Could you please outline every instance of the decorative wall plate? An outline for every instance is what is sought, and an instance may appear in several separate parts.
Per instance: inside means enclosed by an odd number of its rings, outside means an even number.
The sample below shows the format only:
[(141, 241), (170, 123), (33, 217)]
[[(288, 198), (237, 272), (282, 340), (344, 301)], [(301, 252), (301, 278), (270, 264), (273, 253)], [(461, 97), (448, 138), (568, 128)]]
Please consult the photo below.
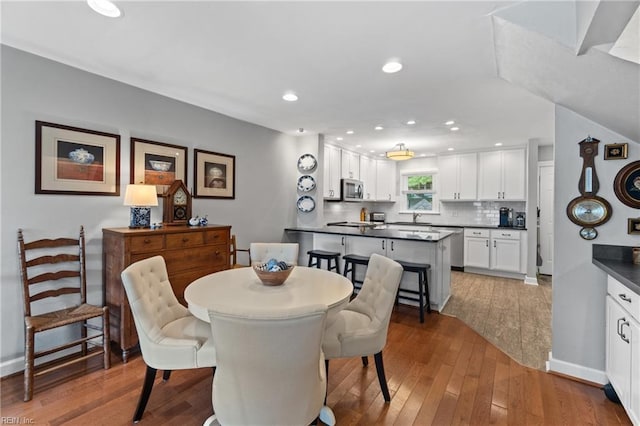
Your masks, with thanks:
[(297, 185), (298, 189), (303, 192), (307, 192), (311, 191), (316, 188), (316, 183), (314, 178), (312, 176), (308, 175), (304, 175), (299, 177)]
[(640, 161), (635, 161), (622, 168), (618, 173), (614, 181), (614, 192), (619, 200), (626, 205), (633, 208), (640, 209)]
[(311, 154), (303, 154), (299, 159), (297, 165), (298, 169), (303, 172), (308, 172), (312, 171), (316, 168), (317, 164), (317, 161), (315, 157)]
[(300, 197), (297, 202), (297, 207), (300, 212), (310, 212), (314, 210), (315, 208), (315, 202), (313, 198), (305, 195)]

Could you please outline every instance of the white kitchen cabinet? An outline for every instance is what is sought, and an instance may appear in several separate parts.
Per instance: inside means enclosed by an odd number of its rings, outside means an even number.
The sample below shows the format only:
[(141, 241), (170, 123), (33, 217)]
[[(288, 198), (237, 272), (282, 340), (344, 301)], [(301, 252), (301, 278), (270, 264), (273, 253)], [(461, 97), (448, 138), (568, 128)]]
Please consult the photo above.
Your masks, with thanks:
[(438, 157), (438, 166), (440, 186), (439, 197), (441, 201), (465, 201), (476, 200), (477, 196), (477, 153), (467, 153), (469, 154), (448, 155)]
[(324, 145), (324, 161), (323, 198), (328, 199), (339, 200), (341, 195), (340, 192), (341, 164), (341, 149), (331, 145)]
[(496, 230), (491, 230), (491, 254), (490, 269), (513, 272), (520, 272), (521, 248), (520, 236), (522, 232), (518, 231)]
[(465, 228), (464, 233), (464, 267), (478, 268), (490, 271), (521, 273), (526, 273), (526, 256), (523, 256), (524, 247), (526, 247), (525, 233), (521, 231), (508, 229), (491, 229)]
[(396, 164), (393, 161), (387, 160), (376, 160), (376, 201), (388, 201), (395, 202)]
[(375, 200), (376, 192), (376, 160), (369, 157), (364, 156), (360, 156), (360, 178), (363, 182), (364, 200), (367, 201), (371, 201)]
[(608, 280), (606, 303), (607, 314), (606, 319), (606, 373), (628, 415), (634, 425), (640, 425), (640, 322), (640, 296), (609, 275)]
[(525, 149), (513, 149), (500, 151), (480, 152), (478, 155), (478, 200), (525, 200), (525, 172), (526, 168), (525, 157)]
[(473, 229), (465, 228), (464, 233), (464, 266), (465, 266), (489, 269), (490, 265), (490, 230), (486, 229)]
[(345, 179), (360, 179), (360, 155), (356, 153), (349, 151), (343, 149), (341, 153), (341, 177)]

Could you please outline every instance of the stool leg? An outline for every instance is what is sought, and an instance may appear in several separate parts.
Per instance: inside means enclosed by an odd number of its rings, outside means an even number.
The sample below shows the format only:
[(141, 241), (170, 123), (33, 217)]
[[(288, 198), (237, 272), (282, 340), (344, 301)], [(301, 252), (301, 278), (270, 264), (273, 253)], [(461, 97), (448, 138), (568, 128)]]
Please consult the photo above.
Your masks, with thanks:
[(321, 258), (317, 258), (317, 260), (315, 264), (316, 268), (319, 268), (317, 269), (321, 268), (321, 263), (322, 259)]
[(339, 274), (341, 273), (340, 269), (339, 260), (336, 258), (334, 258), (335, 264), (335, 268), (337, 273)]
[(428, 270), (424, 270), (424, 279), (426, 292), (426, 296), (427, 312), (431, 314), (430, 299), (429, 285), (428, 276)]
[(424, 323), (424, 285), (421, 272), (419, 272), (418, 275), (418, 291), (419, 307), (420, 323)]
[(312, 265), (312, 257), (310, 254), (308, 262), (308, 267), (311, 267)]

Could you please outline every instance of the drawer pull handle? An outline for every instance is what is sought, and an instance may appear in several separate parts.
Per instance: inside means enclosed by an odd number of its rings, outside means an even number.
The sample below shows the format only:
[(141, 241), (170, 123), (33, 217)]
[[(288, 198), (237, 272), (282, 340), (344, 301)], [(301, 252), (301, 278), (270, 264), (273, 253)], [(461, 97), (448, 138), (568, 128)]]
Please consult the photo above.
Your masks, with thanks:
[(189, 239), (185, 237), (185, 238), (182, 239), (182, 242), (185, 243), (189, 241)]
[(633, 300), (625, 295), (627, 294), (622, 294), (624, 293), (618, 295), (620, 299), (621, 299), (626, 302), (631, 303), (632, 301)]
[(628, 337), (622, 332), (622, 330), (625, 325), (628, 326), (629, 326), (629, 322), (627, 321), (624, 318), (622, 319), (626, 321), (622, 323), (620, 327), (620, 331), (619, 334), (622, 340), (627, 343), (630, 343), (630, 341)]
[(144, 244), (148, 244), (151, 243), (151, 240), (147, 238), (148, 239), (144, 239)]
[(502, 233), (501, 235), (506, 237), (510, 237), (512, 235), (507, 233)]

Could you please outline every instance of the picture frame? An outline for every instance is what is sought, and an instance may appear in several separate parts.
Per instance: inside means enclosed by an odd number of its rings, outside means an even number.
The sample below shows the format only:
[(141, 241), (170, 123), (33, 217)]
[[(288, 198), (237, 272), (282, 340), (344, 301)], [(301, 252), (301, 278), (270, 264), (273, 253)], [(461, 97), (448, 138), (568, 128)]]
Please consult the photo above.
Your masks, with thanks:
[(36, 163), (35, 194), (91, 195), (120, 196), (120, 135), (47, 122), (41, 121), (36, 121)]
[(156, 186), (157, 195), (163, 195), (172, 183), (176, 180), (182, 180), (187, 186), (187, 180), (188, 148), (183, 146), (137, 138), (131, 137), (130, 174), (130, 183), (142, 183)]
[(628, 218), (628, 229), (627, 233), (630, 234), (640, 235), (640, 217), (638, 218)]
[(604, 159), (607, 160), (623, 159), (627, 159), (628, 153), (628, 143), (620, 143), (618, 144), (606, 144), (604, 150)]
[(199, 198), (235, 199), (235, 156), (231, 155), (197, 149), (194, 149), (194, 197)]
[(617, 174), (614, 181), (614, 193), (621, 202), (626, 205), (633, 208), (640, 209), (640, 161), (635, 161), (624, 166)]

